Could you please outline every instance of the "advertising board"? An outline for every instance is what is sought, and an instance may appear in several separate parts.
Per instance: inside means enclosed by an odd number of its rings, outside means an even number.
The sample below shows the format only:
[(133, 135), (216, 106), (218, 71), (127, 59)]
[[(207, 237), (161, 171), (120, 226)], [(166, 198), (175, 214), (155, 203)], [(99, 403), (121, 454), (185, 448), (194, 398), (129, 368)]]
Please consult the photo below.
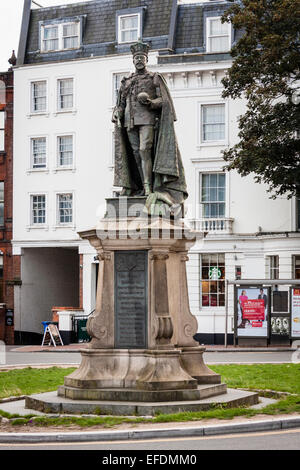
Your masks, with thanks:
[(237, 318), (236, 317), (237, 325), (237, 337), (261, 337), (268, 338), (268, 319), (269, 297), (269, 291), (267, 288), (251, 287), (237, 287), (237, 306), (236, 310)]

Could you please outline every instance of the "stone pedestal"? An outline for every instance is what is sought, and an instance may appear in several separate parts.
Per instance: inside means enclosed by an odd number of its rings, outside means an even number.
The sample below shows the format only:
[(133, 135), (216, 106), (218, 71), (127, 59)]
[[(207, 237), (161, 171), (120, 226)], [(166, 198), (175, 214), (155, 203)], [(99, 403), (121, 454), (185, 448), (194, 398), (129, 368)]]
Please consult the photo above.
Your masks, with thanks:
[[(186, 271), (187, 252), (201, 234), (193, 233), (184, 223), (183, 219), (171, 220), (160, 217), (150, 219), (143, 214), (142, 205), (130, 203), (124, 217), (125, 198), (121, 198), (117, 216), (114, 217), (114, 205), (109, 205), (106, 217), (100, 221), (96, 229), (80, 233), (81, 238), (88, 240), (97, 251), (99, 260), (99, 269), (96, 310), (88, 319), (87, 330), (92, 339), (88, 349), (82, 351), (82, 361), (79, 369), (66, 378), (64, 386), (60, 388), (59, 395), (69, 398), (84, 399), (110, 399), (112, 391), (122, 400), (136, 399), (141, 401), (150, 400), (169, 400), (170, 396), (188, 400), (199, 399), (198, 384), (220, 384), (220, 377), (205, 366), (202, 356), (205, 348), (199, 347), (193, 337), (197, 331), (197, 320), (191, 313), (189, 307)], [(227, 387), (222, 385), (222, 394)], [(212, 393), (217, 394), (217, 386)]]
[[(81, 237), (88, 240), (96, 248), (99, 259), (99, 271), (96, 308), (95, 313), (90, 316), (87, 324), (88, 332), (92, 338), (88, 348), (81, 350), (82, 360), (79, 368), (65, 379), (64, 385), (59, 388), (56, 396), (48, 393), (26, 397), (26, 408), (51, 413), (89, 413), (121, 415), (154, 415), (158, 413), (173, 413), (206, 410), (217, 403), (229, 406), (244, 406), (258, 403), (258, 394), (234, 390), (227, 392), (227, 385), (221, 382), (221, 378), (207, 367), (202, 359), (205, 348), (199, 346), (193, 337), (197, 331), (197, 322), (189, 308), (186, 270), (187, 252), (201, 234), (193, 233), (184, 223), (182, 219), (170, 220), (163, 218), (150, 219), (143, 214), (144, 197), (131, 199), (124, 216), (126, 198), (121, 198), (119, 207), (117, 199), (109, 206), (107, 214), (96, 229), (80, 233)], [(118, 207), (117, 216), (113, 217)]]

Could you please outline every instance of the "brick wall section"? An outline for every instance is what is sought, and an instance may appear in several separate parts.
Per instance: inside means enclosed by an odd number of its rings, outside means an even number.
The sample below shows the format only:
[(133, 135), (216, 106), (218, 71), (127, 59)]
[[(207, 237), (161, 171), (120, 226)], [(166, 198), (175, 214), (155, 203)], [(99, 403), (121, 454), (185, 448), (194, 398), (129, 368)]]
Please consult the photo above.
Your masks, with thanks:
[(0, 307), (0, 341), (3, 341), (5, 338), (5, 307), (3, 306), (4, 307)]
[[(12, 236), (13, 199), (13, 90), (13, 71), (9, 70), (8, 72), (0, 73), (0, 80), (4, 82), (6, 86), (6, 103), (4, 108), (6, 113), (5, 128), (5, 147), (4, 152), (0, 152), (0, 181), (4, 181), (4, 226), (0, 228), (0, 249), (3, 253), (3, 299), (1, 299), (5, 304), (7, 309), (14, 309), (14, 289), (13, 282), (14, 276), (12, 250), (11, 242)], [(14, 327), (3, 327), (3, 322), (5, 326), (5, 318), (0, 318), (0, 340), (5, 340), (7, 344), (14, 344)], [(0, 317), (5, 317), (5, 310), (1, 309)]]

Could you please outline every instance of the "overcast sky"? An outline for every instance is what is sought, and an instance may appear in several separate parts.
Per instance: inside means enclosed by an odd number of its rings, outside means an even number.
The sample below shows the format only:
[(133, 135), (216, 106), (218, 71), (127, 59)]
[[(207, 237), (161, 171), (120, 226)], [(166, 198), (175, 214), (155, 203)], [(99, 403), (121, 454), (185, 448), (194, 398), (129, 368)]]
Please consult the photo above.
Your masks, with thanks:
[[(22, 15), (23, 7), (23, 0), (0, 0), (0, 71), (6, 71), (10, 65), (8, 64), (8, 60), (11, 56), (12, 50), (15, 50), (16, 56), (17, 54)], [(62, 5), (70, 3), (77, 3), (77, 1), (91, 1), (89, 0), (37, 0), (35, 1), (44, 7), (56, 5)], [(202, 1), (200, 0), (181, 0), (180, 3), (192, 3), (196, 1)]]
[[(7, 62), (11, 55), (13, 49), (17, 55), (23, 7), (23, 0), (0, 0), (0, 71), (6, 71), (10, 65)], [(44, 7), (56, 5), (61, 5), (71, 3), (77, 3), (77, 0), (37, 0), (35, 1)], [(85, 0), (78, 0), (81, 2)]]

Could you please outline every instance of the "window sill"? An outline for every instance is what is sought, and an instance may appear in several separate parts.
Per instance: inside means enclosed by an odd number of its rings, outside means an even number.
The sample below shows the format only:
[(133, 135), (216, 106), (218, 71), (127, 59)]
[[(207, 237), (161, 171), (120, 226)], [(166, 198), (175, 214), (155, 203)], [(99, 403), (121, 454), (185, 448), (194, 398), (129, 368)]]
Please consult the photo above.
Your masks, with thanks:
[(58, 49), (54, 50), (44, 51), (40, 50), (39, 53), (42, 54), (50, 54), (59, 52), (70, 51), (76, 51), (80, 49), (81, 49), (82, 46), (80, 44), (79, 46), (72, 48)]
[(33, 112), (27, 115), (27, 118), (30, 119), (33, 117), (37, 117), (35, 116), (41, 117), (43, 116), (48, 118), (50, 114), (48, 113), (50, 112), (47, 111), (43, 112)]
[(44, 173), (48, 174), (49, 173), (49, 169), (47, 168), (33, 168), (26, 170), (26, 174), (29, 175), (33, 173), (33, 174), (36, 173)]
[(200, 149), (203, 147), (210, 147), (219, 146), (223, 146), (225, 147), (229, 145), (228, 142), (229, 141), (209, 141), (207, 142), (202, 142), (197, 145), (197, 148)]
[(76, 170), (76, 168), (72, 166), (73, 167), (58, 167), (53, 169), (53, 173), (68, 171), (70, 171), (74, 173)]
[(126, 45), (133, 44), (137, 42), (137, 40), (132, 40), (134, 41), (126, 41), (122, 42), (118, 41), (117, 44), (120, 45)]
[(74, 231), (76, 230), (76, 226), (72, 224), (58, 224), (52, 227), (52, 228), (55, 232), (58, 229), (72, 229), (70, 230)]
[(215, 313), (220, 315), (224, 315), (225, 311), (225, 306), (214, 306), (216, 307), (210, 306), (201, 306), (198, 311), (197, 315), (204, 315), (211, 314)]
[(64, 110), (58, 110), (52, 115), (55, 117), (57, 117), (59, 115), (69, 114), (76, 115), (77, 113), (77, 109), (68, 109)]
[(221, 54), (230, 53), (231, 50), (229, 49), (221, 51), (209, 51), (207, 50), (206, 49), (205, 54), (212, 54), (210, 55)]
[(36, 224), (32, 225), (26, 226), (26, 230), (28, 231), (38, 229), (47, 231), (49, 230), (49, 226), (46, 224)]

